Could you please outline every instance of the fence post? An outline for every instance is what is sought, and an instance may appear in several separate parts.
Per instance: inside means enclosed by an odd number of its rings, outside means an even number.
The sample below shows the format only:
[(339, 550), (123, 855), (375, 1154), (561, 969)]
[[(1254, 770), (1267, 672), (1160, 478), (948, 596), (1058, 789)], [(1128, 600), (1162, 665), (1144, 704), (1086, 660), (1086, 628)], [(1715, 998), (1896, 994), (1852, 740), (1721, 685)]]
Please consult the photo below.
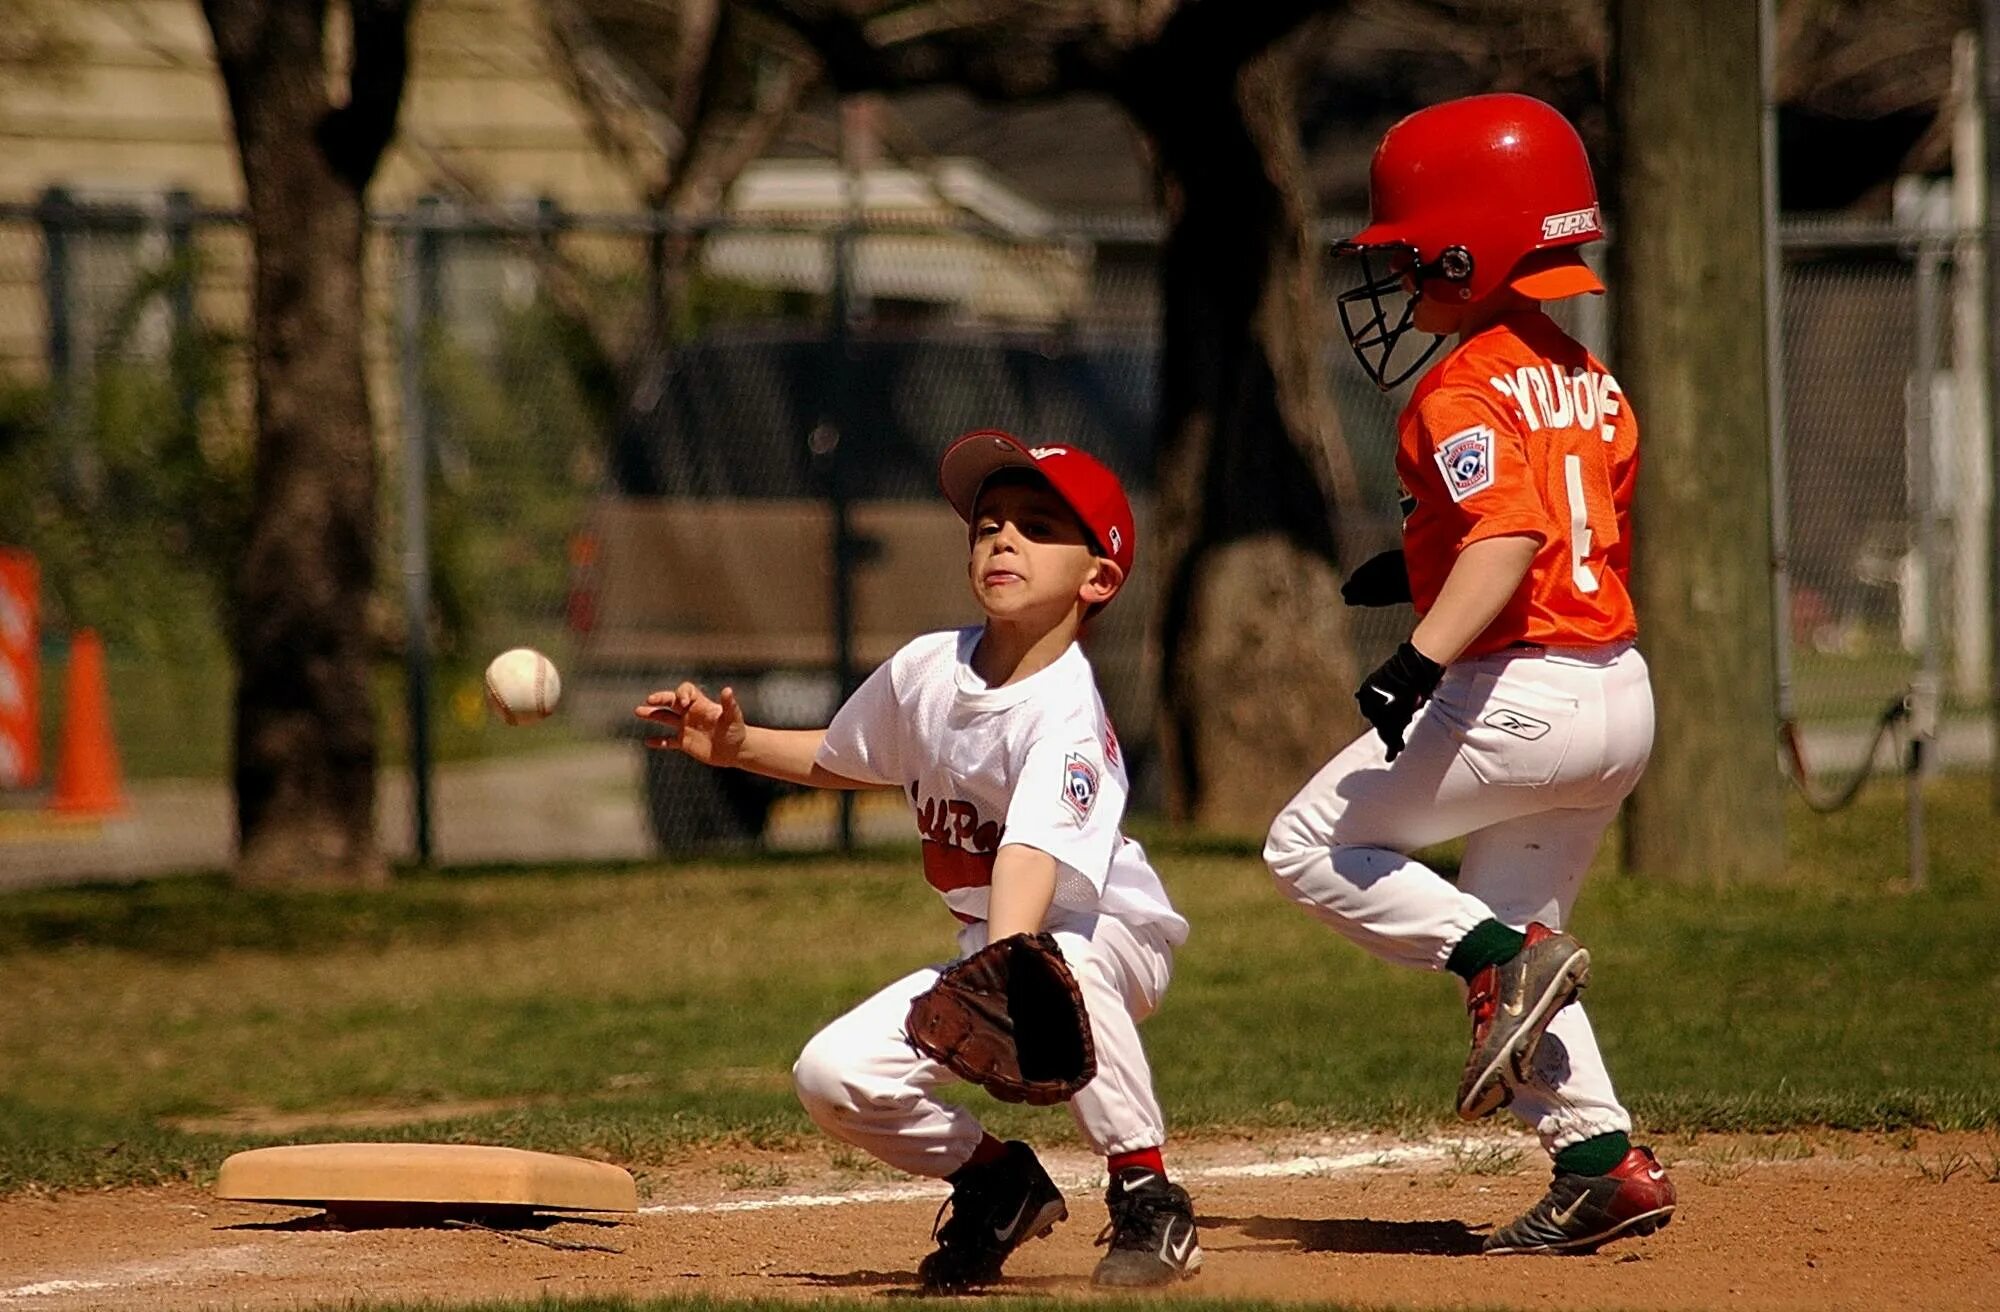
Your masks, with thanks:
[[(849, 368), (850, 264), (853, 233), (851, 224), (843, 221), (832, 233), (830, 252), (832, 260), (826, 371), (824, 378), (825, 408), (832, 422), (831, 446), (827, 453), (832, 518), (833, 606), (837, 699), (843, 703), (853, 690), (853, 568), (859, 551), (850, 520), (845, 458), (841, 443), (849, 420), (846, 392)], [(854, 847), (854, 807), (852, 790), (839, 791), (839, 848), (844, 854)]]
[(183, 189), (169, 190), (165, 202), (165, 222), (174, 277), (168, 294), (171, 323), (171, 364), (183, 425), (192, 433), (199, 420), (199, 379), (191, 353), (194, 349), (195, 297), (194, 206), (192, 196)]
[(75, 206), (68, 192), (61, 187), (49, 187), (43, 192), (36, 214), (42, 230), (44, 256), (43, 277), (44, 303), (46, 307), (46, 346), (49, 375), (60, 401), (67, 397), (73, 364), (71, 345), (68, 238), (75, 216)]
[(1949, 432), (1939, 443), (1940, 452), (1950, 461), (1945, 481), (1950, 488), (1950, 632), (1947, 644), (1950, 691), (1963, 706), (1977, 705), (1985, 689), (1992, 642), (1987, 600), (1994, 563), (1987, 554), (1987, 520), (1992, 511), (1987, 467), (1990, 404), (1985, 369), (1988, 327), (1984, 320), (1984, 220), (1983, 123), (1979, 108), (1979, 39), (1969, 30), (1954, 38), (1952, 57), (1952, 135), (1951, 226), (1955, 233), (1950, 257), (1951, 345), (1948, 369), (1952, 403)]
[(412, 790), (413, 842), (417, 864), (427, 867), (433, 864), (428, 625), (430, 609), (427, 481), (429, 464), (429, 407), (427, 403), (426, 350), (436, 304), (437, 282), (436, 200), (426, 196), (402, 225), (398, 269), (398, 324), (403, 456), (403, 564), (406, 622), (406, 710), (409, 749), (408, 764)]
[[(1992, 572), (1987, 595), (1989, 641), (1988, 646), (1989, 716), (2000, 720), (2000, 585), (2000, 521), (2000, 443), (1995, 440), (2000, 428), (2000, 331), (1990, 330), (2000, 309), (2000, 210), (2000, 125), (1993, 120), (2000, 109), (2000, 0), (1983, 0), (1981, 7), (1980, 70), (1977, 82), (1980, 115), (1985, 125), (1983, 148), (1985, 184), (1981, 238), (1985, 256), (1984, 319), (1989, 328), (1987, 336), (1987, 473), (1990, 485), (1986, 546)], [(2000, 814), (2000, 768), (1989, 768), (1991, 810)]]
[(1931, 770), (1938, 711), (1940, 655), (1939, 622), (1942, 565), (1937, 507), (1933, 401), (1938, 359), (1938, 288), (1943, 252), (1938, 234), (1924, 230), (1919, 237), (1914, 288), (1915, 324), (1912, 377), (1909, 388), (1909, 447), (1910, 513), (1916, 529), (1912, 546), (1918, 564), (1917, 603), (1921, 613), (1919, 667), (1910, 687), (1909, 745), (1905, 773), (1907, 849), (1909, 886), (1921, 889), (1928, 879), (1923, 789)]
[(668, 302), (666, 290), (667, 266), (667, 212), (663, 201), (656, 200), (647, 214), (648, 222), (645, 238), (647, 281), (645, 292), (648, 329), (651, 336), (649, 346), (655, 350), (661, 349), (668, 339)]
[(1776, 69), (1776, 0), (1760, 0), (1763, 9), (1760, 25), (1762, 176), (1764, 215), (1764, 284), (1766, 400), (1770, 469), (1770, 543), (1777, 717), (1782, 735), (1794, 720), (1791, 614), (1791, 584), (1785, 335), (1783, 330), (1784, 254), (1780, 233)]
[(552, 259), (557, 251), (557, 238), (565, 222), (560, 203), (552, 196), (544, 194), (536, 198), (534, 212), (534, 222), (538, 248), (538, 255), (545, 259)]

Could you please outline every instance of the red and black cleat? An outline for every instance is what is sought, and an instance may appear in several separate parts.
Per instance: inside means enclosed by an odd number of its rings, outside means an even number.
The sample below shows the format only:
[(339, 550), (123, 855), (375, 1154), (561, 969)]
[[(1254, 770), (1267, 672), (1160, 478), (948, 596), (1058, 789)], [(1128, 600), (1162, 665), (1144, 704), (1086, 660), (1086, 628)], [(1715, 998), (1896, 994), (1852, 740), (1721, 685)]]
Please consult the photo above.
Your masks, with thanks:
[(1530, 1209), (1486, 1238), (1481, 1250), (1488, 1255), (1531, 1254), (1584, 1254), (1617, 1237), (1652, 1233), (1670, 1222), (1677, 1202), (1672, 1181), (1649, 1149), (1635, 1146), (1610, 1173), (1596, 1177), (1558, 1172), (1546, 1194)]
[(1535, 921), (1526, 928), (1523, 950), (1506, 962), (1483, 969), (1472, 979), (1466, 1007), (1472, 1019), (1471, 1047), (1458, 1095), (1457, 1114), (1468, 1122), (1480, 1119), (1511, 1101), (1510, 1079), (1524, 1079), (1549, 1021), (1574, 999), (1589, 980), (1590, 953), (1574, 938)]
[(1003, 1157), (989, 1164), (962, 1168), (955, 1176), (953, 1192), (947, 1203), (952, 1215), (933, 1231), (939, 1246), (918, 1267), (919, 1282), (927, 1294), (953, 1294), (998, 1283), (1005, 1260), (1023, 1242), (1046, 1235), (1068, 1215), (1064, 1198), (1028, 1145), (1020, 1141), (1007, 1141)]

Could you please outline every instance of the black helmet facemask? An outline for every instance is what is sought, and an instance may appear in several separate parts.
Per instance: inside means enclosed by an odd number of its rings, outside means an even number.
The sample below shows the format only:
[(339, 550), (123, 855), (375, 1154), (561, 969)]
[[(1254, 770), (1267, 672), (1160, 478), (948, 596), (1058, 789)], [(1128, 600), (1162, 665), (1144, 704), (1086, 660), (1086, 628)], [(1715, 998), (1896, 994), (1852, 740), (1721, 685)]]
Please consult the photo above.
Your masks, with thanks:
[(1424, 265), (1416, 248), (1403, 245), (1357, 246), (1341, 243), (1335, 253), (1359, 258), (1362, 282), (1337, 297), (1340, 318), (1350, 346), (1368, 377), (1384, 392), (1408, 380), (1428, 363), (1445, 341), (1445, 335), (1434, 334), (1418, 354), (1399, 367), (1396, 361), (1399, 346), (1412, 330), (1424, 280), (1438, 278), (1461, 284), (1472, 276), (1472, 257), (1462, 246), (1447, 247), (1433, 263)]

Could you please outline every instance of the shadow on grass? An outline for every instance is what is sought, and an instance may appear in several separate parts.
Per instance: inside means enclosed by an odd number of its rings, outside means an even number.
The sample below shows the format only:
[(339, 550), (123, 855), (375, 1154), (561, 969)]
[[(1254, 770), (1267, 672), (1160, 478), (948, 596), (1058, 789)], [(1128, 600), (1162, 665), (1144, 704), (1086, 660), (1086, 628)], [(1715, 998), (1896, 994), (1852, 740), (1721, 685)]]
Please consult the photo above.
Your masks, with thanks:
[(1477, 1256), (1480, 1252), (1483, 1234), (1457, 1220), (1417, 1220), (1335, 1219), (1319, 1220), (1261, 1216), (1238, 1218), (1204, 1215), (1199, 1218), (1204, 1230), (1224, 1228), (1239, 1230), (1247, 1239), (1273, 1241), (1269, 1248), (1311, 1252), (1445, 1256)]
[(878, 1290), (888, 1296), (916, 1296), (922, 1292), (917, 1283), (918, 1279), (915, 1270), (885, 1271), (862, 1269), (849, 1272), (770, 1272), (775, 1277), (800, 1281), (810, 1287), (828, 1289), (865, 1289)]
[(447, 944), (508, 929), (510, 921), (532, 930), (535, 911), (472, 903), (441, 878), (410, 880), (383, 892), (337, 891), (283, 892), (238, 890), (222, 874), (161, 879), (135, 885), (91, 885), (27, 892), (0, 899), (0, 955), (64, 948), (106, 948), (166, 959), (199, 960), (231, 948), (314, 954), (345, 947), (383, 948), (404, 943)]
[[(73, 948), (103, 948), (165, 959), (198, 961), (229, 949), (305, 955), (346, 948), (382, 949), (402, 945), (434, 946), (545, 928), (548, 907), (523, 903), (503, 891), (515, 881), (670, 876), (678, 872), (750, 869), (782, 876), (795, 870), (803, 877), (830, 865), (877, 862), (912, 863), (914, 848), (863, 848), (848, 856), (813, 853), (723, 853), (675, 861), (473, 865), (436, 871), (402, 868), (389, 888), (379, 891), (238, 889), (221, 872), (177, 875), (135, 883), (90, 883), (0, 895), (0, 955)], [(468, 898), (469, 885), (494, 884), (500, 895), (482, 899)]]

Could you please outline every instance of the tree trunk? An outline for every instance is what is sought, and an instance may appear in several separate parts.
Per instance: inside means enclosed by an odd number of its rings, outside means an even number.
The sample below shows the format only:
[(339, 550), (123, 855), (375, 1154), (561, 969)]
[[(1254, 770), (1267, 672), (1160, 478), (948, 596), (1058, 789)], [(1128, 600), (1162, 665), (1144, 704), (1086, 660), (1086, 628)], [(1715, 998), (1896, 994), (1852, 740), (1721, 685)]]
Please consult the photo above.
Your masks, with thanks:
[(409, 5), (356, 0), (351, 101), (338, 109), (329, 102), (324, 0), (204, 0), (229, 98), (245, 181), (254, 260), (255, 485), (247, 545), (236, 579), (237, 698), (234, 775), (240, 835), (239, 883), (381, 885), (388, 875), (374, 838), (376, 744), (365, 616), (375, 568), (377, 468), (362, 358), (364, 191), (392, 125), (402, 82), (402, 43)]
[(1163, 314), (1156, 527), (1149, 549), (1161, 563), (1162, 736), (1173, 818), (1224, 831), (1256, 832), (1359, 725), (1350, 697), (1355, 675), (1339, 598), (1337, 507), (1352, 485), (1320, 356), (1319, 267), (1295, 119), (1294, 65), (1317, 31), (1312, 25), (1237, 69), (1191, 66), (1145, 80), (1155, 93), (1129, 105), (1155, 144), (1170, 227), (1162, 253)]
[(1628, 810), (1627, 863), (1636, 874), (1706, 880), (1776, 875), (1784, 862), (1783, 785), (1776, 763), (1775, 640), (1769, 551), (1771, 490), (1766, 406), (1758, 10), (1737, 0), (1693, 0), (1677, 5), (1621, 0), (1614, 19), (1614, 104), (1622, 146), (1614, 292), (1619, 375), (1641, 419), (1642, 465), (1636, 512), (1635, 589), (1657, 704), (1657, 741), (1649, 769)]

